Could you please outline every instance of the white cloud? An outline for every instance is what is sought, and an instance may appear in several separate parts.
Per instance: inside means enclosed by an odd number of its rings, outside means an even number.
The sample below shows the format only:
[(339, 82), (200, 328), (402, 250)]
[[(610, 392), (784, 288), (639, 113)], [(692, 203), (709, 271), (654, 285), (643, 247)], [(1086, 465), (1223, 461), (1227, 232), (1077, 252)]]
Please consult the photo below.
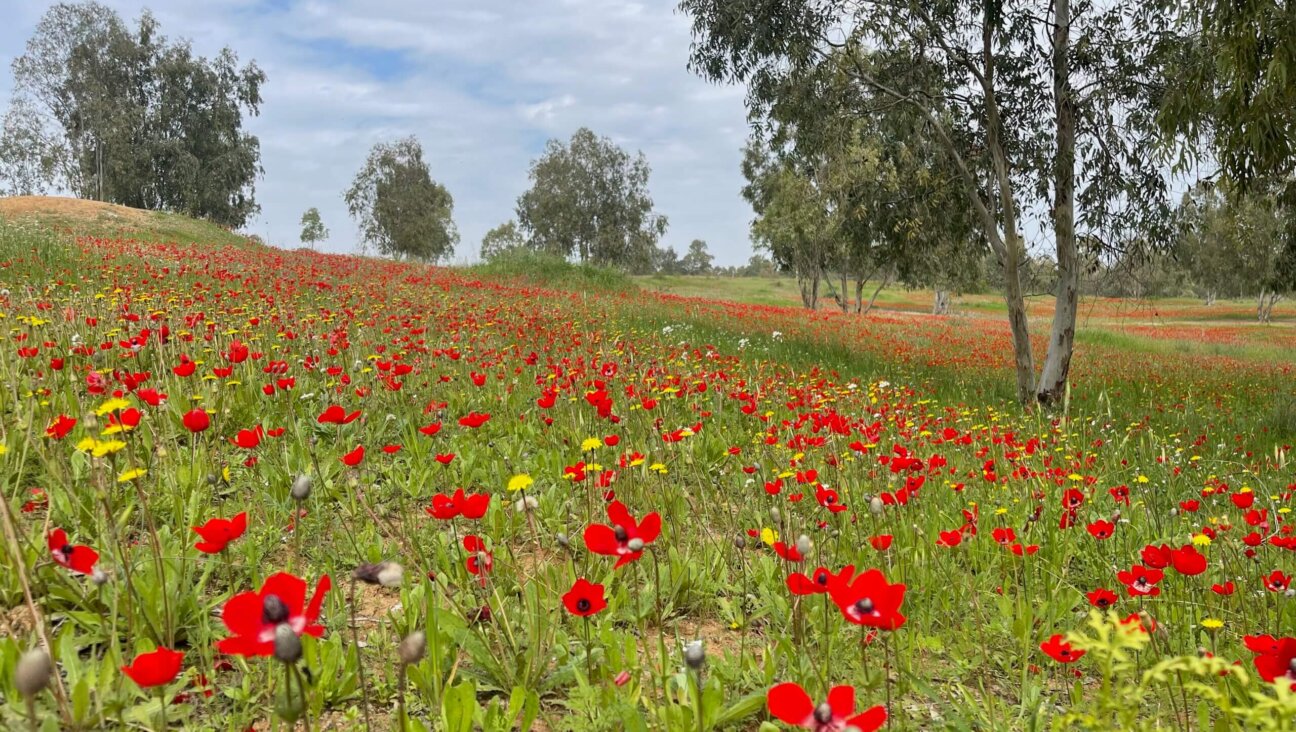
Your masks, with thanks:
[[(690, 39), (689, 20), (675, 11), (675, 1), (539, 0), (523, 3), (492, 0), (192, 0), (106, 0), (131, 19), (147, 4), (168, 36), (191, 38), (198, 52), (211, 53), (228, 44), (245, 60), (255, 59), (269, 74), (261, 115), (248, 125), (262, 140), (265, 176), (256, 187), (263, 214), (251, 228), (279, 245), (295, 245), (301, 211), (318, 205), (333, 235), (324, 247), (336, 251), (354, 250), (355, 231), (340, 197), (373, 142), (414, 133), (422, 142), (434, 176), (452, 190), (461, 237), (458, 259), (474, 258), (483, 233), (513, 214), (513, 203), (526, 186), (526, 171), (548, 136), (566, 137), (584, 125), (632, 150), (643, 150), (654, 170), (650, 186), (659, 211), (672, 221), (665, 242), (682, 251), (693, 237), (706, 239), (721, 263), (741, 263), (750, 255), (747, 224), (752, 214), (739, 196), (741, 148), (747, 133), (742, 89), (707, 84), (685, 69)], [(9, 59), (18, 54), (46, 4), (25, 3), (0, 32), (0, 50)], [(7, 73), (0, 89), (7, 96)]]

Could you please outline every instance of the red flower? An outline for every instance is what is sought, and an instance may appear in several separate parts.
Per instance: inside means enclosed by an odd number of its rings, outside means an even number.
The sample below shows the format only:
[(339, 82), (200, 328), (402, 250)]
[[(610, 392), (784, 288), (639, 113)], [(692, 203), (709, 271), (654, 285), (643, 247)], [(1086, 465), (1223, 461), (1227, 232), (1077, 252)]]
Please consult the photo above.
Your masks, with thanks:
[(1256, 656), (1253, 661), (1257, 671), (1265, 681), (1272, 682), (1282, 679), (1292, 682), (1296, 687), (1296, 638), (1285, 637), (1280, 639), (1274, 639), (1272, 646), (1268, 651)]
[(490, 418), (490, 414), (473, 412), (459, 419), (459, 424), (464, 427), (469, 428), (478, 428), (485, 424)]
[(1086, 594), (1088, 600), (1092, 606), (1105, 610), (1115, 604), (1119, 598), (1115, 593), (1110, 590), (1103, 588), (1098, 588)]
[(59, 415), (50, 424), (45, 431), (46, 436), (59, 440), (63, 439), (77, 423), (77, 419), (64, 415)]
[(439, 423), (434, 423), (424, 426), (418, 428), (418, 431), (425, 436), (435, 436), (440, 430), (442, 425)]
[(240, 430), (232, 441), (232, 443), (241, 448), (248, 449), (254, 449), (259, 445), (264, 433), (264, 428), (258, 424), (255, 428)]
[(1235, 586), (1232, 581), (1228, 581), (1222, 584), (1213, 584), (1211, 588), (1213, 592), (1219, 595), (1226, 596), (1233, 594), (1235, 591)]
[(462, 541), (463, 547), (469, 553), (465, 560), (465, 565), (468, 572), (475, 576), (479, 576), (481, 584), (485, 587), (486, 576), (493, 568), (493, 554), (487, 550), (485, 543), (478, 537), (474, 535), (466, 535)]
[(1164, 578), (1164, 573), (1160, 569), (1150, 568), (1139, 565), (1133, 565), (1130, 570), (1118, 572), (1117, 577), (1120, 582), (1126, 585), (1127, 592), (1132, 596), (1155, 596), (1160, 594), (1160, 588), (1155, 585)]
[(62, 528), (56, 528), (47, 535), (47, 544), (54, 561), (61, 566), (71, 571), (81, 574), (88, 575), (92, 574), (99, 557), (98, 553), (89, 546), (69, 544), (67, 533)]
[(479, 519), (487, 512), (491, 498), (490, 494), (477, 494), (467, 495), (462, 488), (458, 488), (452, 496), (448, 497), (442, 494), (435, 494), (432, 499), (432, 506), (426, 509), (427, 513), (440, 520), (450, 520), (461, 515), (468, 519)]
[(260, 591), (250, 591), (238, 594), (225, 603), (222, 612), (222, 621), (234, 635), (218, 642), (217, 647), (221, 653), (246, 656), (271, 656), (274, 651), (274, 636), (276, 625), (286, 622), (296, 635), (306, 634), (315, 637), (323, 636), (324, 628), (316, 623), (324, 597), (332, 585), (328, 575), (321, 576), (310, 602), (306, 603), (306, 581), (282, 571), (267, 578)]
[(793, 595), (805, 595), (822, 594), (831, 590), (831, 588), (843, 582), (849, 581), (854, 574), (854, 566), (848, 565), (835, 575), (826, 568), (820, 567), (815, 570), (810, 577), (800, 573), (790, 573), (786, 580), (787, 587)]
[(949, 531), (939, 531), (939, 538), (936, 542), (938, 546), (953, 547), (958, 545), (962, 542), (963, 535), (960, 530), (953, 530)]
[(1207, 559), (1193, 545), (1185, 545), (1184, 547), (1172, 551), (1171, 556), (1172, 567), (1182, 575), (1193, 576), (1201, 574), (1207, 569)]
[(365, 453), (363, 445), (358, 445), (357, 447), (340, 458), (342, 463), (349, 467), (356, 467), (363, 461)]
[(1074, 649), (1070, 643), (1063, 641), (1063, 634), (1055, 634), (1040, 645), (1041, 650), (1056, 661), (1066, 664), (1073, 663), (1085, 655), (1087, 651)]
[(899, 612), (907, 586), (901, 583), (890, 584), (879, 569), (871, 569), (848, 581), (843, 580), (834, 587), (830, 587), (830, 596), (848, 621), (856, 624), (894, 631), (903, 625), (907, 619)]
[(1148, 545), (1142, 550), (1140, 556), (1145, 566), (1155, 569), (1162, 569), (1171, 565), (1172, 559), (1172, 549), (1167, 545), (1164, 544), (1159, 546)]
[(192, 526), (192, 530), (202, 536), (202, 541), (196, 543), (195, 547), (198, 551), (209, 554), (215, 554), (224, 550), (228, 543), (243, 535), (247, 527), (247, 512), (242, 512), (230, 519), (212, 518), (202, 526)]
[(1104, 540), (1111, 537), (1114, 533), (1115, 526), (1112, 522), (1104, 520), (1098, 520), (1088, 524), (1087, 529), (1092, 536), (1099, 540)]
[(995, 542), (1000, 544), (1006, 546), (1016, 541), (1016, 535), (1014, 529), (1007, 527), (1000, 527), (992, 529), (992, 537)]
[(1285, 592), (1291, 585), (1292, 577), (1278, 570), (1274, 570), (1265, 580), (1265, 585), (1266, 589), (1272, 592)]
[(827, 701), (816, 706), (806, 691), (799, 684), (788, 682), (771, 687), (767, 695), (767, 704), (771, 714), (782, 722), (818, 732), (839, 732), (851, 726), (863, 732), (872, 732), (878, 729), (886, 722), (887, 714), (885, 707), (875, 706), (856, 714), (855, 690), (850, 686), (836, 686), (829, 691)]
[(321, 424), (335, 424), (339, 425), (351, 423), (361, 415), (361, 410), (356, 410), (348, 415), (343, 408), (337, 405), (331, 405), (322, 413), (317, 418), (317, 422)]
[(197, 433), (202, 432), (209, 428), (210, 424), (210, 417), (204, 409), (200, 408), (196, 408), (184, 414), (182, 420), (184, 427), (192, 433)]
[(598, 613), (607, 607), (603, 585), (590, 583), (583, 577), (577, 580), (569, 591), (562, 596), (562, 601), (567, 611), (574, 615), (582, 617), (588, 617)]
[(660, 536), (661, 526), (661, 519), (659, 514), (655, 512), (645, 515), (641, 523), (637, 521), (620, 501), (613, 501), (606, 510), (611, 525), (593, 524), (585, 529), (584, 538), (587, 549), (596, 554), (619, 557), (614, 569), (636, 560), (642, 555), (642, 549), (632, 551), (628, 545), (637, 538), (645, 546), (653, 543)]
[(168, 684), (179, 675), (184, 654), (181, 652), (159, 647), (154, 651), (137, 655), (130, 665), (121, 667), (122, 672), (142, 688), (149, 688)]
[(837, 491), (824, 487), (821, 485), (816, 487), (816, 499), (819, 504), (833, 513), (836, 513), (847, 510), (846, 506), (840, 502), (840, 498)]
[(873, 548), (878, 551), (886, 551), (892, 546), (893, 540), (893, 535), (878, 535), (870, 538), (870, 543)]
[(435, 461), (443, 465), (449, 465), (455, 458), (455, 453), (447, 453), (445, 454), (436, 454), (434, 457)]

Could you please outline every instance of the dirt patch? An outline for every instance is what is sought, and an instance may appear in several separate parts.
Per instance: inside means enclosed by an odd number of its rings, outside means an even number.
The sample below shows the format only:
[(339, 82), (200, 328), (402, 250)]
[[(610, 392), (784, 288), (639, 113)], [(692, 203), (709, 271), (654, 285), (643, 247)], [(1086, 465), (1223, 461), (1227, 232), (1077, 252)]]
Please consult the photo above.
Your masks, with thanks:
[(0, 199), (0, 216), (7, 218), (54, 218), (63, 224), (79, 223), (100, 225), (105, 224), (124, 226), (148, 226), (152, 221), (151, 212), (97, 201), (73, 198), (48, 196), (20, 196)]
[(25, 604), (0, 612), (0, 637), (25, 638), (34, 630), (35, 625), (30, 610)]

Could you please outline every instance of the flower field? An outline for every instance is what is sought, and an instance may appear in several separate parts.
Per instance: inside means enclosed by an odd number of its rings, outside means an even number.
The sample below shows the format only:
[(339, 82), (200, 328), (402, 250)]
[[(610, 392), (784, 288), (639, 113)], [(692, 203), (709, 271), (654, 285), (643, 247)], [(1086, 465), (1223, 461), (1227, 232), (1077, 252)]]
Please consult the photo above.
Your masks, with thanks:
[[(6, 729), (810, 730), (1291, 729), (1296, 722), (1296, 535), (1290, 514), (1296, 475), (1287, 453), (1296, 437), (1291, 359), (1146, 345), (1158, 336), (1128, 330), (1080, 340), (1072, 402), (1065, 413), (1024, 412), (1009, 400), (1007, 330), (996, 318), (926, 318), (883, 310), (864, 318), (617, 289), (557, 289), (478, 271), (246, 246), (16, 236), (0, 237), (0, 311), (9, 343), (0, 351), (4, 504), (0, 583), (0, 724)], [(1188, 328), (1184, 339), (1229, 347), (1228, 330), (1215, 341)]]

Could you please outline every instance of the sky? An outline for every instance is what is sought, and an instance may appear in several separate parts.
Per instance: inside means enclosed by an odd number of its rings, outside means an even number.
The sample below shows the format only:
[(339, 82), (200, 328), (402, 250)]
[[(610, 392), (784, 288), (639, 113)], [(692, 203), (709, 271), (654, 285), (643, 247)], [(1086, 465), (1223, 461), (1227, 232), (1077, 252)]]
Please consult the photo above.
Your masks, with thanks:
[[(691, 36), (689, 19), (676, 11), (677, 0), (150, 0), (100, 0), (133, 23), (143, 8), (153, 11), (166, 37), (190, 39), (198, 52), (210, 56), (229, 45), (243, 61), (254, 60), (268, 74), (260, 116), (247, 121), (247, 128), (260, 138), (264, 176), (255, 185), (262, 212), (246, 229), (279, 246), (298, 246), (301, 213), (317, 206), (331, 235), (319, 248), (337, 252), (358, 251), (358, 234), (341, 197), (373, 144), (415, 134), (422, 144), (433, 178), (447, 186), (455, 200), (455, 218), (461, 237), (454, 261), (475, 261), (485, 231), (513, 217), (515, 200), (528, 186), (528, 167), (550, 138), (566, 139), (582, 125), (632, 151), (643, 151), (653, 169), (649, 185), (658, 212), (669, 217), (669, 228), (662, 242), (682, 254), (694, 238), (704, 239), (719, 265), (743, 264), (750, 257), (749, 224), (753, 214), (741, 197), (741, 149), (748, 134), (742, 87), (709, 84), (686, 69)], [(0, 109), (8, 102), (12, 81), (8, 63), (21, 53), (39, 18), (52, 3), (41, 0), (0, 0), (0, 59)]]

